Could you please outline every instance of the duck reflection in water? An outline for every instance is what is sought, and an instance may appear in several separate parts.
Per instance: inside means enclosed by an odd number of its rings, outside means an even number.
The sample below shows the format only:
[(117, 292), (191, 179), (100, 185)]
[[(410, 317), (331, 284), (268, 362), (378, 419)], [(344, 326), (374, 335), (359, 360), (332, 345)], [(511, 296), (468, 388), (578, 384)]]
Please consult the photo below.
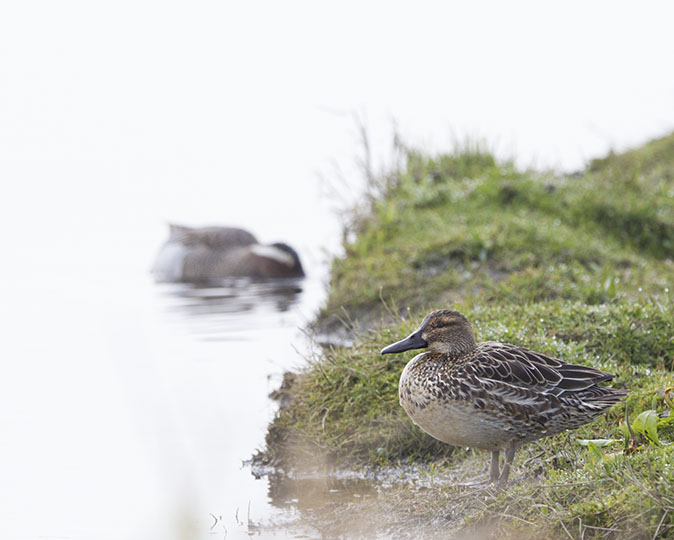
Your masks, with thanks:
[(175, 308), (189, 316), (199, 316), (223, 314), (232, 314), (249, 312), (263, 306), (271, 306), (273, 311), (285, 312), (291, 309), (297, 302), (302, 291), (300, 284), (293, 280), (256, 281), (244, 278), (232, 279), (224, 279), (219, 286), (185, 283), (165, 285), (168, 289), (164, 291), (180, 301)]

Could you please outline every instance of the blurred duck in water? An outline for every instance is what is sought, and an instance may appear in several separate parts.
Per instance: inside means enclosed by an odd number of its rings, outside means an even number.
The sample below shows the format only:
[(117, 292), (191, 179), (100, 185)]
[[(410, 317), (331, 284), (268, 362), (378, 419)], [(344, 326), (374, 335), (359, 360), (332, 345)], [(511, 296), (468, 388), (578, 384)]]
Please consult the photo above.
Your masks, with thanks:
[(242, 229), (227, 227), (213, 227), (193, 228), (169, 224), (170, 232), (169, 238), (159, 251), (151, 271), (157, 281), (170, 282), (211, 282), (233, 277), (266, 278), (297, 278), (305, 276), (298, 254), (284, 242), (267, 245), (260, 244), (252, 234)]

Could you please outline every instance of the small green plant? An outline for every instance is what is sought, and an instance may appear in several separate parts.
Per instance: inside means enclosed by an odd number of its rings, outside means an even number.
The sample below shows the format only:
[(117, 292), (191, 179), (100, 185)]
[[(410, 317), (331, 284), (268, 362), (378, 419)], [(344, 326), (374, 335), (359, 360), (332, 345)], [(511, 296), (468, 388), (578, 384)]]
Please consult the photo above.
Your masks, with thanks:
[[(620, 425), (620, 430), (622, 434), (622, 439), (613, 438), (581, 439), (576, 440), (581, 445), (587, 447), (593, 464), (599, 463), (603, 461), (604, 456), (601, 448), (609, 446), (620, 442), (624, 442), (624, 453), (636, 452), (648, 445), (660, 446), (672, 444), (662, 440), (658, 431), (674, 422), (674, 418), (671, 414), (671, 408), (673, 399), (674, 387), (670, 387), (666, 389), (657, 391), (653, 396), (651, 409), (645, 410), (638, 414), (634, 420), (630, 422), (628, 409), (626, 405), (625, 419)], [(663, 397), (664, 402), (669, 408), (659, 412), (657, 410), (656, 403), (658, 395)]]
[(661, 444), (658, 437), (658, 430), (659, 424), (657, 411), (651, 409), (642, 412), (637, 416), (631, 425), (631, 431), (628, 427), (627, 419), (623, 425), (623, 433), (625, 436), (626, 448), (634, 447), (636, 442), (634, 437), (639, 436), (651, 444), (657, 445)]
[[(630, 423), (627, 413), (625, 421), (620, 427), (624, 437), (626, 451), (636, 451), (646, 444), (650, 444), (658, 446), (672, 444), (661, 440), (657, 431), (673, 422), (674, 418), (671, 414), (671, 408), (658, 413), (655, 407), (655, 401), (656, 397), (654, 394), (653, 399), (653, 408), (643, 411)], [(665, 403), (671, 407), (671, 400), (670, 395), (672, 391), (672, 387), (655, 393), (663, 395)]]

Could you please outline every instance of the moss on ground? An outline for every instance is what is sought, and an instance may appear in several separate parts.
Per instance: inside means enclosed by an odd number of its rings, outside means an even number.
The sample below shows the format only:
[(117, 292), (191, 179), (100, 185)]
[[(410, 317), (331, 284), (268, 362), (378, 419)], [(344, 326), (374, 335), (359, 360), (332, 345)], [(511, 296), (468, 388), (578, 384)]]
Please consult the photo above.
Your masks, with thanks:
[[(346, 323), (356, 337), (351, 348), (327, 348), (312, 357), (289, 391), (292, 399), (270, 426), (264, 460), (285, 467), (318, 460), (353, 467), (430, 463), (446, 474), (471, 457), (486, 476), (487, 458), (439, 443), (414, 426), (397, 403), (397, 382), (404, 365), (415, 353), (380, 357), (380, 348), (407, 335), (430, 309), (451, 307), (464, 313), (472, 322), (478, 339), (509, 342), (618, 374), (615, 386), (633, 389), (626, 403), (632, 417), (649, 408), (660, 413), (660, 446), (639, 435), (627, 453), (622, 446), (625, 407), (618, 407), (583, 428), (529, 445), (517, 455), (515, 474), (521, 481), (507, 491), (467, 494), (455, 485), (444, 484), (430, 490), (387, 498), (430, 520), (453, 512), (453, 531), (488, 525), (493, 534), (582, 538), (601, 537), (637, 538), (674, 537), (674, 446), (674, 423), (668, 423), (664, 390), (674, 385), (674, 315), (672, 304), (674, 237), (674, 134), (628, 152), (593, 161), (582, 175), (561, 176), (517, 169), (476, 148), (434, 157), (410, 151), (404, 169), (382, 178), (381, 191), (344, 247), (345, 256), (334, 260), (328, 300), (315, 325), (328, 332)], [(584, 449), (578, 439), (619, 439), (605, 448)]]

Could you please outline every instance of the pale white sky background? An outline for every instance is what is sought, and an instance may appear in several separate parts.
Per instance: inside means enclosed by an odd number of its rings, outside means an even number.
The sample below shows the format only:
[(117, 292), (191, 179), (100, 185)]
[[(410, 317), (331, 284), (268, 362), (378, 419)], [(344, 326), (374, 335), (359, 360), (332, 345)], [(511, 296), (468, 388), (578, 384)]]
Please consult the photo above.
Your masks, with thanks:
[[(352, 160), (360, 152), (353, 114), (365, 120), (379, 164), (387, 162), (394, 120), (406, 141), (434, 150), (448, 149), (453, 138), (483, 138), (503, 157), (515, 156), (519, 164), (573, 171), (606, 151), (635, 145), (674, 130), (674, 5), (670, 2), (565, 1), (367, 2), (41, 1), (11, 0), (0, 3), (0, 226), (4, 245), (0, 284), (1, 363), (0, 390), (0, 536), (138, 539), (166, 538), (183, 510), (199, 521), (215, 510), (229, 516), (230, 538), (238, 538), (232, 512), (252, 500), (255, 519), (267, 513), (265, 485), (253, 484), (239, 465), (261, 441), (270, 411), (265, 376), (292, 365), (294, 326), (311, 316), (317, 301), (304, 299), (286, 322), (265, 310), (266, 337), (248, 336), (230, 345), (198, 341), (185, 329), (198, 322), (167, 317), (147, 272), (169, 220), (193, 224), (233, 224), (251, 229), (263, 241), (285, 240), (297, 247), (314, 276), (325, 256), (321, 248), (336, 249), (340, 225), (331, 210), (342, 203), (319, 178), (341, 167), (351, 187), (342, 194), (357, 199), (361, 187)], [(263, 340), (263, 363), (222, 363), (246, 354)], [(250, 399), (250, 421), (241, 421), (241, 400)]]
[[(183, 221), (255, 223), (261, 236), (273, 236), (277, 231), (300, 232), (288, 221), (307, 214), (303, 193), (319, 193), (316, 172), (329, 170), (332, 159), (346, 168), (358, 150), (351, 112), (366, 118), (377, 154), (385, 158), (394, 118), (406, 139), (431, 148), (446, 149), (452, 136), (483, 137), (502, 154), (518, 156), (519, 163), (573, 169), (611, 147), (622, 148), (674, 129), (673, 8), (670, 2), (386, 2), (134, 2), (40, 1), (5, 2), (0, 9), (0, 173), (6, 188), (1, 219), (15, 225), (42, 220), (78, 219), (63, 206), (73, 199), (106, 207), (126, 203), (115, 219), (130, 220), (135, 212)], [(269, 209), (266, 201), (273, 201), (275, 219), (263, 223)], [(134, 202), (150, 191), (153, 197), (139, 208)]]
[(370, 128), (376, 154), (385, 160), (393, 119), (408, 141), (434, 149), (446, 149), (453, 136), (485, 138), (500, 154), (517, 156), (520, 164), (573, 169), (611, 147), (622, 148), (674, 129), (673, 8), (670, 2), (384, 2), (92, 2), (52, 1), (5, 2), (0, 9), (0, 172), (6, 192), (2, 203), (2, 220), (30, 234), (33, 222), (83, 221), (82, 214), (65, 211), (67, 202), (106, 207), (121, 205), (114, 218), (148, 231), (150, 223), (136, 223), (140, 213), (174, 220), (254, 224), (264, 238), (281, 231), (294, 236), (301, 230), (289, 222), (321, 216), (307, 211), (306, 192), (314, 199), (321, 189), (316, 172), (329, 170), (332, 159), (347, 169), (358, 149), (351, 113), (360, 114)]

